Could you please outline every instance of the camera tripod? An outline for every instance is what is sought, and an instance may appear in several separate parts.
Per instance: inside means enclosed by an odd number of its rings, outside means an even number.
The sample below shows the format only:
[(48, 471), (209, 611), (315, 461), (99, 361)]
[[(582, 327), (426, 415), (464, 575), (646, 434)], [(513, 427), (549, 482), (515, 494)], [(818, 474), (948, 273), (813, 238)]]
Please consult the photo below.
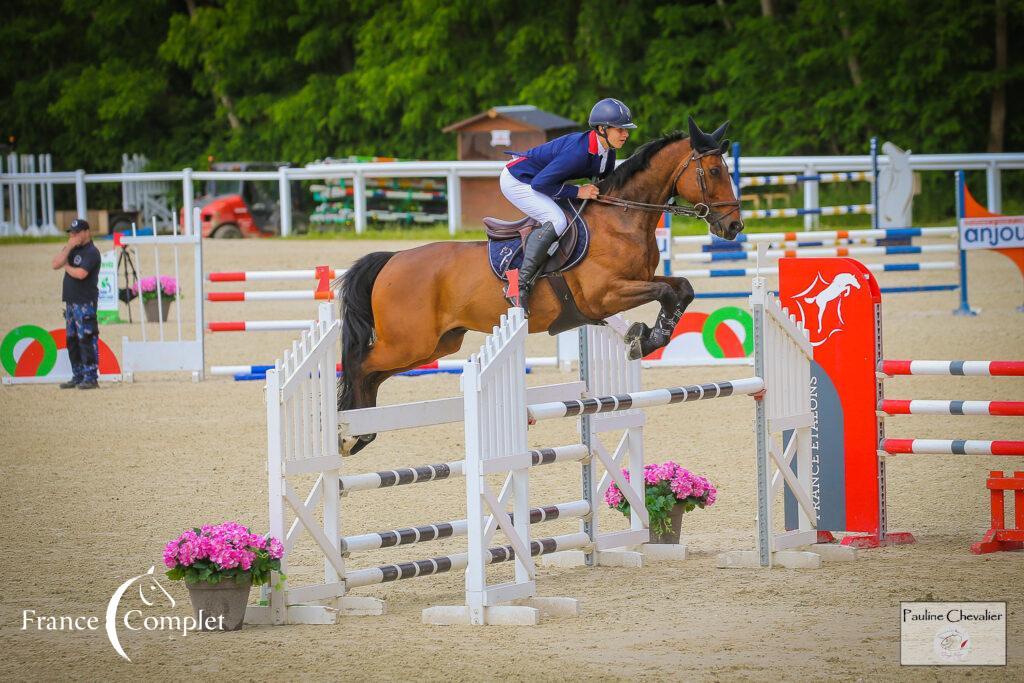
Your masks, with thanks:
[(132, 292), (132, 286), (138, 284), (138, 277), (135, 265), (128, 247), (121, 246), (117, 267), (119, 282), (122, 275), (126, 286), (118, 289), (118, 296), (119, 300), (125, 303), (128, 311), (128, 322), (132, 324), (132, 311), (130, 303), (133, 299), (137, 298), (138, 294)]

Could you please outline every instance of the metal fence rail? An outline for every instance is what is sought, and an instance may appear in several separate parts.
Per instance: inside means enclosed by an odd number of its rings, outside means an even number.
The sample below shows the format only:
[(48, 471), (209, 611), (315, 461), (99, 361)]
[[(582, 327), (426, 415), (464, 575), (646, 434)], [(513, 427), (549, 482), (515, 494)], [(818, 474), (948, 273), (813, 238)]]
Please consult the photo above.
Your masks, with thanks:
[[(79, 217), (87, 217), (87, 184), (181, 182), (186, 224), (184, 234), (191, 234), (196, 181), (218, 180), (278, 181), (281, 205), (281, 233), (286, 236), (291, 233), (291, 207), (290, 180), (308, 180), (349, 179), (353, 186), (355, 232), (362, 234), (367, 229), (366, 178), (422, 177), (445, 178), (447, 184), (449, 233), (455, 235), (461, 227), (461, 178), (498, 177), (505, 163), (494, 161), (417, 161), (409, 162), (334, 163), (311, 164), (304, 168), (281, 168), (276, 171), (219, 172), (184, 169), (180, 171), (129, 173), (87, 173), (83, 170), (39, 173), (0, 172), (0, 208), (5, 207), (4, 195), (13, 196), (22, 185), (62, 184), (75, 186), (76, 208)], [(1024, 153), (1000, 153), (996, 154), (917, 154), (909, 157), (912, 171), (929, 171), (982, 170), (986, 171), (987, 205), (997, 213), (1001, 207), (1001, 170), (1024, 170)], [(741, 157), (743, 173), (819, 175), (823, 173), (872, 171), (871, 155), (847, 155), (843, 156), (823, 156)], [(805, 200), (804, 211), (819, 209), (815, 196)], [(885, 168), (890, 163), (887, 155), (878, 155), (879, 168)], [(6, 224), (6, 214), (0, 212), (0, 234)], [(733, 160), (725, 159), (731, 168)]]

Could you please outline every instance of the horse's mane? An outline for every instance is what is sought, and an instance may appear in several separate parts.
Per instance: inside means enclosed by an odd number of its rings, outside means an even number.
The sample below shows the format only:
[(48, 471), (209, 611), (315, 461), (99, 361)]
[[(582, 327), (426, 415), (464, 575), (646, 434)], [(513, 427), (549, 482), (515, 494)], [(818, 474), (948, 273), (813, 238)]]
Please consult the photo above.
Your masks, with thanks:
[(598, 188), (602, 194), (622, 188), (633, 175), (648, 168), (653, 157), (666, 146), (687, 137), (681, 132), (674, 132), (661, 138), (653, 140), (637, 148), (634, 153), (613, 171), (611, 175), (598, 182)]

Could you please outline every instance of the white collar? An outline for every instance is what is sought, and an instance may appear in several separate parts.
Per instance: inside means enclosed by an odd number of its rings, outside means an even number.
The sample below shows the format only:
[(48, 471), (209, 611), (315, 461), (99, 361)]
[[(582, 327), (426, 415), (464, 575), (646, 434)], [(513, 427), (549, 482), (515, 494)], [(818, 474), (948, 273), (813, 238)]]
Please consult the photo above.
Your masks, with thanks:
[(608, 151), (608, 147), (604, 145), (599, 134), (596, 138), (599, 150), (598, 151), (598, 155), (602, 156), (606, 155)]

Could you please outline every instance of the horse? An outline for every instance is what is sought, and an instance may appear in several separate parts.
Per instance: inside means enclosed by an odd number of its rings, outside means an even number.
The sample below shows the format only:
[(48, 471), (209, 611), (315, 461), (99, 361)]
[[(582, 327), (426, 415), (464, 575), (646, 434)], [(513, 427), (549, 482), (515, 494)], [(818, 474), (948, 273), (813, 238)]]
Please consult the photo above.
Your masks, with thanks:
[[(744, 228), (736, 195), (723, 156), (729, 140), (722, 140), (728, 121), (712, 133), (704, 133), (690, 117), (688, 138), (679, 132), (643, 144), (610, 175), (598, 183), (599, 197), (585, 205), (582, 215), (591, 227), (589, 253), (581, 263), (562, 274), (581, 314), (595, 322), (656, 300), (662, 306), (653, 328), (636, 322), (626, 335), (630, 358), (639, 358), (668, 343), (674, 327), (695, 296), (687, 279), (656, 275), (660, 260), (654, 232), (662, 210), (704, 218), (713, 234), (731, 240)], [(399, 252), (375, 252), (359, 258), (341, 279), (342, 359), (343, 372), (338, 391), (338, 411), (375, 407), (379, 385), (390, 377), (459, 351), (467, 331), (489, 332), (509, 306), (500, 280), (490, 271), (486, 242), (435, 242)], [(547, 278), (540, 278), (532, 290), (528, 332), (547, 332), (562, 309)], [(338, 435), (343, 455), (354, 455), (376, 438), (376, 434)], [(694, 208), (666, 204), (674, 196), (681, 196)]]

